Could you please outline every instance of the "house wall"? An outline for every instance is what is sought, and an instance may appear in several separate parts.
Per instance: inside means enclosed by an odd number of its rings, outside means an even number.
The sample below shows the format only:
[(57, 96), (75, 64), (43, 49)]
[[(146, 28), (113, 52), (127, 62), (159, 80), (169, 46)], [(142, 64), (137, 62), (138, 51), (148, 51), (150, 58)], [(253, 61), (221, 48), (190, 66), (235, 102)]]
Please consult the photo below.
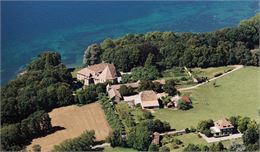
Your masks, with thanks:
[(80, 80), (84, 80), (85, 78), (85, 76), (80, 74), (77, 74), (77, 79)]

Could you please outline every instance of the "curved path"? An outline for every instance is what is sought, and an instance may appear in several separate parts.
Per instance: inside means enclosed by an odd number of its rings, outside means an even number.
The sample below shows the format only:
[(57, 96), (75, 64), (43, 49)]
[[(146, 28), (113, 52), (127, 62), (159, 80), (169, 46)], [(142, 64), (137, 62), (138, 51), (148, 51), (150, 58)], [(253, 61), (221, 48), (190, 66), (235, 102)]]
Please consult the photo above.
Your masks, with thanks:
[(209, 82), (213, 81), (229, 74), (244, 67), (243, 65), (233, 65), (229, 67), (236, 67), (231, 71), (227, 72), (217, 77), (211, 78), (211, 79), (207, 81), (196, 85), (191, 87), (181, 88), (177, 90), (180, 91), (184, 91), (193, 89), (203, 85)]

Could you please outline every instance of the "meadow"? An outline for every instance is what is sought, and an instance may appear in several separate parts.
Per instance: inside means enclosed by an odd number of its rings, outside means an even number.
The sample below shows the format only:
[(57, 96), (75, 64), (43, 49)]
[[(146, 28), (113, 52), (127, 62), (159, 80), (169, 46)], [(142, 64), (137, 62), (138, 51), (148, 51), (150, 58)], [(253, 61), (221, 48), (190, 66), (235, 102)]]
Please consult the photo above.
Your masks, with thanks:
[(260, 69), (257, 67), (245, 67), (221, 78), (216, 81), (216, 87), (214, 87), (213, 82), (208, 83), (195, 89), (182, 93), (189, 93), (191, 97), (193, 104), (194, 108), (186, 111), (167, 109), (161, 109), (157, 110), (154, 114), (155, 118), (169, 122), (173, 128), (181, 129), (193, 126), (196, 127), (199, 121), (202, 120), (212, 119), (215, 120), (227, 117), (239, 115), (243, 116), (247, 116), (259, 122), (258, 116), (260, 95), (259, 96), (260, 84)]

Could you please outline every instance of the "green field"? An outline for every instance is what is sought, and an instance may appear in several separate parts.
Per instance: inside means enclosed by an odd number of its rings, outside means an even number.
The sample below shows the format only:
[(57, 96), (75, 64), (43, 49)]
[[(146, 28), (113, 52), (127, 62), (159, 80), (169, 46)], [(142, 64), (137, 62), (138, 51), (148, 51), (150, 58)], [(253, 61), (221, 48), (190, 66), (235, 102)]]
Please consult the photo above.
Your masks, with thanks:
[(162, 109), (158, 110), (153, 114), (156, 118), (167, 121), (170, 123), (173, 128), (180, 129), (186, 128), (192, 126), (196, 127), (200, 120), (214, 119), (214, 120), (235, 115), (248, 116), (254, 120), (259, 121), (258, 113), (260, 97), (259, 93), (260, 87), (260, 69), (256, 67), (246, 67), (221, 78), (216, 81), (217, 87), (213, 86), (212, 82), (197, 88), (191, 91), (191, 97), (193, 100), (193, 104), (194, 108), (187, 111), (176, 110), (168, 109)]
[(104, 150), (104, 152), (136, 152), (138, 151), (130, 148), (117, 147), (111, 148), (113, 147), (105, 147)]
[(194, 76), (203, 77), (208, 77), (209, 79), (214, 77), (215, 74), (220, 73), (224, 73), (228, 71), (229, 70), (235, 69), (233, 68), (235, 67), (230, 67), (224, 66), (222, 67), (218, 67), (202, 68), (192, 68), (191, 71)]
[[(190, 134), (185, 134), (178, 136), (174, 136), (173, 138), (181, 140), (183, 142), (182, 145), (180, 145), (178, 149), (173, 149), (173, 144), (171, 143), (165, 145), (171, 149), (171, 151), (178, 152), (182, 152), (185, 147), (189, 144), (196, 144), (207, 145), (209, 146), (213, 144), (211, 143), (207, 143), (203, 138), (199, 138), (197, 134), (195, 133), (188, 133)], [(231, 144), (231, 142), (230, 140), (226, 140), (228, 141), (222, 141), (223, 145), (227, 148), (229, 148)], [(233, 139), (232, 141), (235, 141), (238, 143), (242, 143), (242, 139)]]

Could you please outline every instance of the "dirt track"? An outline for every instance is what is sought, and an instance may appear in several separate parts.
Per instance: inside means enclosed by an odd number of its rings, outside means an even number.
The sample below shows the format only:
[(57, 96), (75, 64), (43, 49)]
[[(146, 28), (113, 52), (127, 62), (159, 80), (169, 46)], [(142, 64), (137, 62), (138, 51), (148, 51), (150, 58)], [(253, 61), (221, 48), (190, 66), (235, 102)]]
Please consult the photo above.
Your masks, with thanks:
[[(59, 108), (55, 109), (49, 113), (49, 114), (52, 119), (51, 121), (53, 126), (59, 126), (60, 130), (57, 131), (44, 137), (38, 138), (33, 140), (31, 146), (30, 144), (27, 148), (29, 151), (33, 145), (37, 144), (41, 145), (42, 151), (44, 152), (51, 151), (54, 145), (58, 144), (67, 139), (76, 137), (80, 135), (83, 131), (88, 130), (95, 130), (96, 139), (99, 140), (105, 140), (111, 130), (107, 122), (103, 111), (101, 107), (98, 103), (92, 103), (94, 104), (90, 104), (79, 107), (75, 105), (64, 107)], [(63, 129), (60, 127), (64, 127)]]

